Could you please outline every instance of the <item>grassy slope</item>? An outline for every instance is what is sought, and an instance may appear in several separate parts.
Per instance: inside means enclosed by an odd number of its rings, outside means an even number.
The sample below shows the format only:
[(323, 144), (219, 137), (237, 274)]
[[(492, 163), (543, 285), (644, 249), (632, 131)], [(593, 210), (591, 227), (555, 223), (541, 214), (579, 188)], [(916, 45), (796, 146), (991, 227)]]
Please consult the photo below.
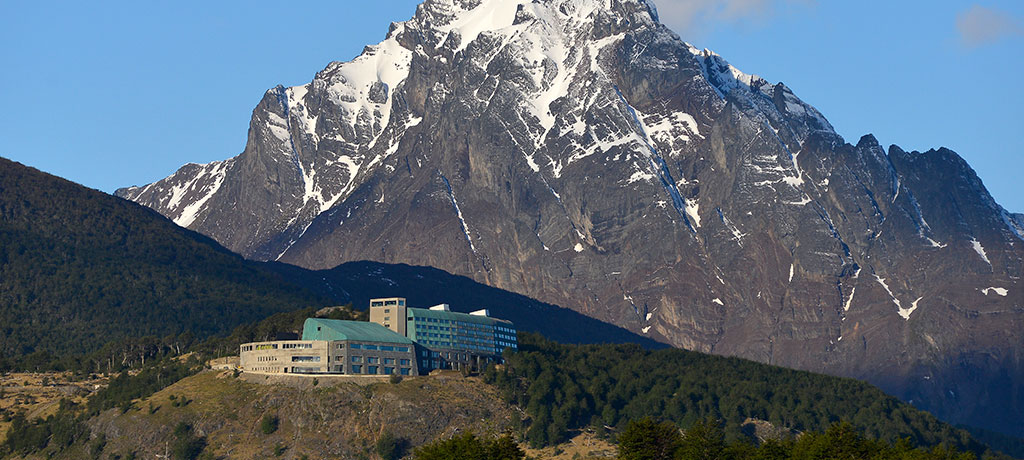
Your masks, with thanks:
[[(153, 458), (153, 454), (162, 454), (165, 444), (174, 445), (173, 429), (181, 421), (192, 425), (196, 433), (205, 436), (210, 446), (206, 451), (225, 458), (268, 458), (277, 444), (288, 448), (286, 456), (297, 458), (304, 454), (312, 458), (358, 458), (368, 454), (385, 429), (415, 446), (465, 429), (480, 433), (500, 432), (509, 426), (512, 409), (501, 401), (493, 387), (456, 375), (449, 378), (421, 377), (408, 378), (397, 384), (380, 381), (370, 384), (334, 383), (328, 378), (319, 377), (317, 386), (312, 386), (312, 378), (271, 378), (259, 384), (246, 379), (264, 380), (264, 376), (232, 377), (229, 372), (208, 371), (182, 380), (150, 397), (136, 401), (135, 408), (123, 414), (117, 408), (107, 411), (89, 421), (93, 434), (105, 433), (108, 441), (103, 453), (125, 455), (133, 451), (141, 458)], [(263, 434), (259, 424), (266, 413), (280, 418), (279, 430), (269, 435)], [(80, 458), (87, 453), (87, 446), (79, 445), (62, 454), (62, 458)], [(173, 395), (191, 400), (186, 406), (174, 407), (169, 398)], [(150, 404), (157, 409), (150, 414)]]

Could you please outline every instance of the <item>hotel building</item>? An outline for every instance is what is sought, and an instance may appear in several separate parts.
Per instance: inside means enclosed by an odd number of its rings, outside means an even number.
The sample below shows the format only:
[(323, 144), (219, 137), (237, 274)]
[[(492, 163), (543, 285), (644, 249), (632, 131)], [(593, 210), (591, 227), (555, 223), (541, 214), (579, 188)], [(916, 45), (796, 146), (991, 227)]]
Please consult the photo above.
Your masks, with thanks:
[(240, 346), (239, 365), (244, 372), (271, 373), (360, 375), (423, 375), (435, 369), (482, 369), (487, 363), (500, 360), (501, 353), (507, 348), (517, 349), (516, 330), (512, 322), (490, 317), (488, 310), (478, 310), (471, 313), (452, 312), (447, 304), (426, 308), (407, 307), (406, 298), (371, 299), (369, 322), (309, 318), (304, 323), (301, 339), (246, 343)]

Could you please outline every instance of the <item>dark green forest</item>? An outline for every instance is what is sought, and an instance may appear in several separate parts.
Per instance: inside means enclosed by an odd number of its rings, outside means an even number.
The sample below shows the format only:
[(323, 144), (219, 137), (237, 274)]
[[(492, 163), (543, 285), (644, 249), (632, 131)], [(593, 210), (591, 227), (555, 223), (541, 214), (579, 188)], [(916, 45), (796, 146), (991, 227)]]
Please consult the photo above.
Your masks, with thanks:
[(506, 400), (525, 409), (528, 419), (521, 422), (524, 439), (535, 447), (566, 441), (575, 430), (589, 428), (601, 433), (649, 416), (686, 427), (707, 418), (724, 421), (723, 432), (728, 440), (749, 439), (741, 425), (749, 418), (758, 419), (799, 432), (812, 431), (823, 432), (836, 422), (845, 421), (866, 437), (891, 442), (906, 439), (914, 446), (944, 445), (960, 450), (982, 454), (987, 448), (964, 431), (953, 427), (884, 393), (875, 387), (861, 381), (781, 368), (737, 358), (728, 358), (675, 349), (650, 350), (634, 345), (561, 345), (534, 334), (520, 334), (519, 352), (505, 354), (505, 365), (491, 367), (484, 374), (484, 380), (497, 386)]
[[(649, 417), (630, 423), (618, 437), (618, 459), (623, 460), (820, 460), (828, 459), (873, 460), (973, 460), (978, 457), (973, 453), (959, 451), (942, 445), (927, 447), (915, 447), (905, 438), (893, 443), (867, 438), (846, 422), (835, 423), (823, 432), (806, 432), (801, 435), (755, 443), (745, 439), (727, 440), (719, 422), (713, 419), (700, 420), (683, 432), (674, 423), (666, 421), (658, 423)], [(1006, 458), (997, 454), (985, 454), (984, 459)]]
[[(31, 169), (5, 159), (0, 159), (0, 280), (0, 359), (39, 353), (74, 355), (95, 351), (111, 341), (129, 337), (178, 335), (187, 332), (201, 338), (231, 330), (237, 325), (255, 321), (277, 312), (292, 310), (305, 306), (331, 304), (330, 300), (295, 285), (276, 273), (258, 268), (205, 237), (179, 227), (148, 208)], [(44, 355), (35, 357), (38, 362), (48, 361)]]

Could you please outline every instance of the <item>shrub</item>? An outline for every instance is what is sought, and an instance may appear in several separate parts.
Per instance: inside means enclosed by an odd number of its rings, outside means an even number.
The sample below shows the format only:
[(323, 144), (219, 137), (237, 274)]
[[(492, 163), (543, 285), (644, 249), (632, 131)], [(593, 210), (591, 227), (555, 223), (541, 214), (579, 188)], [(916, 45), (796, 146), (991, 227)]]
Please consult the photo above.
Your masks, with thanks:
[(89, 447), (91, 456), (94, 458), (100, 458), (101, 455), (105, 447), (107, 442), (106, 438), (104, 434), (100, 434), (95, 440), (90, 443)]
[(416, 449), (413, 458), (419, 460), (473, 459), (478, 460), (521, 460), (525, 458), (525, 454), (508, 433), (496, 439), (481, 439), (469, 432), (443, 440), (439, 440)]
[(267, 414), (263, 416), (260, 424), (260, 428), (262, 432), (266, 435), (276, 432), (279, 426), (279, 420), (277, 416), (271, 414)]
[(408, 443), (405, 439), (397, 438), (388, 431), (385, 431), (376, 442), (375, 447), (376, 453), (384, 460), (397, 460), (403, 456), (407, 448)]

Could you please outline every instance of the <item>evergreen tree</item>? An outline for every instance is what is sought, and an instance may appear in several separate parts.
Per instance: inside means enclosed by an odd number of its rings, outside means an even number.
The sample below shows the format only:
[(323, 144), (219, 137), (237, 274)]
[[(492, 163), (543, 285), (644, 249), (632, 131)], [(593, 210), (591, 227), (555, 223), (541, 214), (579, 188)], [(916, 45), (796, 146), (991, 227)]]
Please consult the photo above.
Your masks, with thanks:
[(651, 417), (646, 417), (637, 421), (630, 422), (628, 426), (618, 438), (618, 459), (623, 460), (674, 460), (677, 451), (682, 446), (683, 438), (678, 428), (670, 422), (655, 422)]
[(680, 460), (724, 460), (726, 456), (725, 436), (720, 423), (716, 420), (708, 418), (694, 423), (685, 433), (675, 459)]

